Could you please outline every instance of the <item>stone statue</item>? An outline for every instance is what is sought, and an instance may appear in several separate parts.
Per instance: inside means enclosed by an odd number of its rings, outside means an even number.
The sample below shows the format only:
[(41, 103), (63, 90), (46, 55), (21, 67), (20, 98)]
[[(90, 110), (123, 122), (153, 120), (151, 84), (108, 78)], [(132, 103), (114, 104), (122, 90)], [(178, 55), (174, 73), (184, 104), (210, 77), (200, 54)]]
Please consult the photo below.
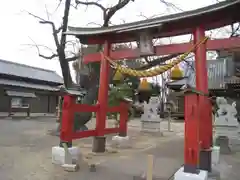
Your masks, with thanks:
[(141, 117), (142, 120), (147, 121), (157, 120), (158, 119), (159, 121), (159, 118), (157, 110), (159, 105), (159, 101), (158, 97), (151, 97), (148, 105), (145, 101), (144, 104), (144, 112)]
[(215, 116), (215, 126), (229, 126), (238, 127), (239, 124), (236, 117), (237, 113), (237, 111), (234, 105), (232, 105), (228, 104), (226, 99), (222, 97), (217, 97), (216, 101), (218, 108), (218, 109)]
[(216, 145), (220, 146), (220, 152), (223, 153), (230, 153), (232, 149), (231, 148), (239, 141), (239, 137), (238, 133), (239, 129), (239, 124), (236, 115), (237, 115), (237, 111), (234, 105), (230, 105), (225, 98), (221, 97), (217, 97), (216, 102), (218, 109), (216, 113), (215, 114), (215, 121), (214, 125), (215, 127)]
[(160, 132), (160, 124), (161, 120), (158, 114), (158, 111), (159, 101), (158, 97), (151, 97), (148, 104), (145, 101), (144, 104), (144, 108), (143, 106), (144, 112), (141, 117), (141, 121), (142, 127), (141, 126), (142, 131), (155, 132)]

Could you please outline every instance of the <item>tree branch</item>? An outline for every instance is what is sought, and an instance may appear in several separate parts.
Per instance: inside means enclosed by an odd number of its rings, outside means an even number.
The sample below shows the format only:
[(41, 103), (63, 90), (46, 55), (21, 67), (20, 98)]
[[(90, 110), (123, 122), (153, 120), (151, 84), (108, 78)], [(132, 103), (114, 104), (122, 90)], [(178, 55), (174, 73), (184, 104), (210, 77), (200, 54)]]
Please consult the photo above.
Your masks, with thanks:
[(79, 57), (80, 59), (80, 55), (75, 55), (75, 56), (67, 58), (66, 59), (67, 62), (69, 62), (77, 60)]
[(80, 5), (78, 4), (87, 5), (85, 6), (93, 5), (99, 7), (104, 13), (107, 9), (105, 7), (97, 2), (92, 2), (94, 1), (88, 2), (89, 1), (83, 2), (84, 1), (75, 0), (76, 6)]
[(104, 13), (104, 20), (103, 27), (109, 26), (108, 25), (108, 23), (114, 14), (119, 10), (126, 6), (130, 1), (134, 2), (134, 0), (119, 0), (118, 4), (116, 4), (116, 5), (112, 7), (107, 9)]
[(53, 59), (59, 56), (57, 54), (52, 52), (52, 55), (51, 56), (47, 56), (40, 53), (40, 51), (39, 46), (42, 46), (48, 49), (51, 49), (49, 47), (42, 45), (40, 45), (36, 44), (34, 40), (33, 42), (33, 38), (32, 40), (29, 36), (29, 38), (33, 43), (32, 47), (33, 46), (36, 47), (39, 57), (41, 57), (45, 59), (50, 59), (48, 60)]
[(48, 20), (50, 19), (49, 13), (47, 7), (46, 3), (45, 5), (45, 9)]
[(97, 1), (96, 2), (92, 1), (85, 1), (85, 2), (83, 1), (75, 0), (76, 5), (78, 6), (80, 4), (88, 6), (92, 5), (95, 6), (99, 7), (103, 12), (103, 18), (104, 22), (102, 26), (105, 27), (107, 27), (109, 23), (109, 22), (112, 17), (116, 12), (124, 7), (131, 1), (135, 2), (133, 1), (135, 0), (119, 0), (117, 4), (112, 7), (108, 8), (106, 8)]
[[(50, 51), (54, 54), (54, 51), (50, 48), (44, 45), (38, 44), (23, 44), (21, 45), (28, 46), (32, 46), (36, 47), (34, 46), (41, 47), (42, 47), (49, 50)], [(29, 38), (32, 40), (30, 37)]]
[(46, 20), (32, 13), (25, 10), (22, 12), (25, 12), (31, 16), (41, 21), (46, 21)]
[(39, 21), (40, 24), (50, 24), (52, 28), (52, 33), (54, 40), (55, 44), (58, 50), (60, 47), (60, 45), (58, 37), (58, 31), (55, 26), (55, 24), (51, 21)]
[(165, 4), (165, 6), (170, 7), (176, 10), (180, 11), (184, 11), (184, 10), (178, 7), (174, 4), (170, 2), (168, 2), (165, 0), (160, 0), (161, 3)]
[(56, 32), (57, 34), (60, 33), (63, 28), (63, 25), (61, 25), (57, 30), (56, 28)]
[(56, 54), (50, 55), (52, 56), (47, 56), (40, 54), (38, 54), (40, 58), (41, 57), (45, 59), (50, 59), (48, 60), (53, 59), (59, 56)]
[[(40, 54), (39, 49), (39, 47), (34, 43), (36, 48), (37, 48), (39, 56), (44, 58), (47, 59), (52, 59), (58, 56), (62, 72), (65, 87), (68, 88), (73, 85), (70, 72), (68, 61), (67, 61), (65, 53), (66, 41), (66, 34), (63, 32), (66, 32), (67, 29), (69, 12), (71, 4), (71, 0), (65, 0), (65, 5), (63, 18), (62, 25), (58, 28), (56, 28), (54, 22), (47, 20), (36, 15), (32, 13), (25, 11), (26, 12), (33, 17), (37, 19), (38, 19), (40, 24), (47, 24), (51, 26), (52, 28), (52, 33), (56, 47), (56, 49), (57, 53), (52, 55), (53, 56), (47, 56)], [(78, 58), (76, 57), (70, 57), (69, 60)], [(59, 33), (62, 32), (60, 38), (58, 37), (58, 33)], [(60, 2), (57, 8), (59, 7), (62, 1), (63, 0), (60, 0)]]
[(233, 23), (231, 26), (231, 33), (230, 37), (237, 37), (240, 35), (237, 33), (240, 29), (240, 24), (239, 22), (236, 28), (235, 28)]
[(26, 11), (24, 12), (26, 12), (30, 15), (37, 19), (38, 19), (40, 24), (47, 24), (51, 25), (52, 28), (54, 41), (57, 48), (57, 49), (61, 47), (60, 46), (57, 34), (59, 33), (59, 29), (57, 30), (54, 23), (52, 21), (46, 20), (30, 12)]

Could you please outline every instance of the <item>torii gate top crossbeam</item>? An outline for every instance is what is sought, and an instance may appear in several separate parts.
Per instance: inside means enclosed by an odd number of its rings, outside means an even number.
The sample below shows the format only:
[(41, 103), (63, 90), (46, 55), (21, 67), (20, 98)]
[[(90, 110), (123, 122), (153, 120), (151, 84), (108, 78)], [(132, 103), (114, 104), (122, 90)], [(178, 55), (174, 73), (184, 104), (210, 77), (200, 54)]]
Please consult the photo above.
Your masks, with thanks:
[(69, 31), (65, 33), (69, 35), (74, 35), (79, 38), (81, 43), (86, 44), (100, 44), (104, 43), (104, 41), (109, 39), (112, 43), (116, 43), (134, 41), (138, 39), (139, 37), (138, 33), (141, 32), (148, 31), (151, 35), (151, 36), (156, 38), (187, 34), (192, 32), (193, 29), (198, 26), (204, 26), (204, 30), (208, 30), (221, 27), (239, 21), (240, 17), (240, 13), (237, 12), (240, 8), (240, 0), (226, 0), (226, 1), (195, 10), (180, 13), (146, 20), (120, 25), (113, 26), (106, 28), (91, 28), (73, 27), (69, 27)]

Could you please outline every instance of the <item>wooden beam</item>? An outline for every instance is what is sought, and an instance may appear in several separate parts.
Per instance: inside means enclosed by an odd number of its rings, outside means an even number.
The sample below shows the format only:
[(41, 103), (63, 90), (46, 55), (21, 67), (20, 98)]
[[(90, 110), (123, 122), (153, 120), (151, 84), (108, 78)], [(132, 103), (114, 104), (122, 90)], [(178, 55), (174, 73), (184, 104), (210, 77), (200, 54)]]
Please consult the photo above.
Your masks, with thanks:
[[(240, 37), (232, 37), (232, 38), (209, 40), (207, 42), (207, 50), (214, 50), (233, 49), (240, 48)], [(173, 54), (178, 53), (183, 53), (189, 50), (192, 45), (192, 41), (188, 43), (172, 44), (155, 46), (155, 53), (157, 56)], [(139, 57), (139, 49), (125, 49), (123, 50), (111, 51), (110, 54), (111, 59), (115, 60), (126, 59), (135, 59)], [(84, 58), (84, 63), (87, 63), (100, 61), (101, 57), (101, 53), (92, 53), (94, 54), (85, 55)]]

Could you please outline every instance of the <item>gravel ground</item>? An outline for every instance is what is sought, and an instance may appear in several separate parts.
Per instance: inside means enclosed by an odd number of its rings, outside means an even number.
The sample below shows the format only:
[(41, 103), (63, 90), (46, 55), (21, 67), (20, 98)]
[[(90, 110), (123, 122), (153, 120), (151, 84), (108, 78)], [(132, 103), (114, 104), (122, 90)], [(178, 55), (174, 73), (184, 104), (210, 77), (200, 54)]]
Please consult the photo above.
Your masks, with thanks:
[[(167, 132), (167, 125), (163, 123), (162, 128), (164, 132), (164, 137), (157, 134), (145, 134), (139, 133), (139, 121), (133, 121), (129, 126), (129, 131), (133, 141), (133, 148), (117, 151), (118, 152), (109, 151), (98, 156), (91, 155), (91, 140), (90, 138), (76, 142), (84, 155), (92, 156), (91, 162), (100, 163), (97, 167), (97, 172), (91, 174), (86, 165), (81, 164), (79, 172), (69, 173), (65, 172), (59, 167), (52, 165), (51, 160), (51, 147), (58, 144), (58, 138), (47, 134), (48, 130), (55, 127), (55, 119), (44, 119), (26, 120), (22, 119), (14, 120), (0, 120), (0, 180), (77, 180), (81, 179), (90, 180), (123, 180), (132, 180), (134, 176), (138, 176), (146, 170), (146, 158), (148, 154), (154, 155), (154, 175), (160, 179), (167, 179), (176, 170), (180, 167), (183, 161), (183, 123), (180, 122), (171, 124), (173, 132)], [(221, 157), (221, 164), (219, 168), (223, 173), (223, 179), (234, 180), (238, 180), (240, 163), (240, 154), (236, 153), (232, 155), (226, 155)]]

